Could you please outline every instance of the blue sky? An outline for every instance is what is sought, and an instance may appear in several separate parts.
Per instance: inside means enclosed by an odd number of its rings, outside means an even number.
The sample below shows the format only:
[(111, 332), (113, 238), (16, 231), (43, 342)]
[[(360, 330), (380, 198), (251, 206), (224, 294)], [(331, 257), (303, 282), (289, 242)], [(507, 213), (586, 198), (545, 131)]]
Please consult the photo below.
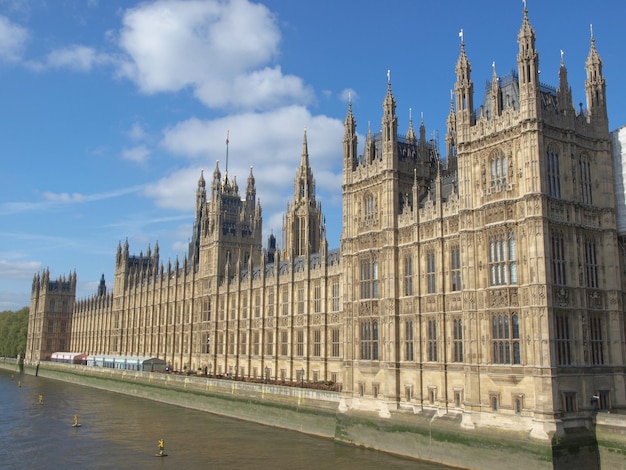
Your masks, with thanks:
[[(330, 1), (233, 1), (0, 0), (0, 133), (0, 311), (28, 306), (33, 275), (49, 266), (53, 278), (77, 270), (79, 298), (93, 295), (102, 273), (112, 289), (116, 245), (127, 238), (135, 254), (159, 242), (162, 260), (183, 258), (192, 229), (195, 188), (202, 167), (210, 177), (218, 159), (224, 172), (226, 131), (230, 132), (229, 175), (236, 175), (242, 189), (252, 164), (264, 217), (264, 236), (280, 234), (282, 216), (291, 195), (305, 127), (317, 190), (327, 222), (330, 248), (338, 248), (341, 229), (341, 171), (343, 123), (350, 94), (360, 135), (379, 129), (389, 69), (402, 133), (407, 130), (410, 108), (417, 127), (423, 114), (427, 135), (445, 144), (445, 123), (459, 50), (459, 30), (463, 31), (478, 103), (482, 102), (485, 82), (491, 79), (493, 62), (500, 76), (516, 67), (517, 36), (522, 20), (522, 0), (428, 1), (401, 0)], [(611, 131), (626, 124), (626, 95), (622, 89), (626, 70), (622, 24), (626, 14), (626, 2), (576, 0), (528, 1), (529, 18), (536, 32), (542, 82), (556, 86), (562, 49), (575, 103), (585, 102), (584, 84), (591, 25), (606, 77)]]

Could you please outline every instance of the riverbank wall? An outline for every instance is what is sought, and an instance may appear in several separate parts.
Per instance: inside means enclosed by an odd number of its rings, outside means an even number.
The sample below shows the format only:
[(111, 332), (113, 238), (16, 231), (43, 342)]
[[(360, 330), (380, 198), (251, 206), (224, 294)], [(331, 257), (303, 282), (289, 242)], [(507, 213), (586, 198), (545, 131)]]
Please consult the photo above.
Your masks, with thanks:
[(20, 372), (134, 396), (239, 419), (291, 430), (411, 458), (434, 462), (460, 468), (502, 468), (526, 470), (530, 468), (599, 468), (626, 469), (626, 416), (614, 414), (597, 415), (594, 429), (578, 428), (560, 439), (556, 438), (549, 442), (531, 439), (526, 433), (483, 427), (469, 430), (462, 427), (460, 414), (434, 414), (425, 411), (414, 413), (392, 411), (389, 417), (382, 417), (376, 412), (351, 409), (345, 406), (344, 398), (340, 392), (183, 375), (122, 370), (43, 362), (36, 366), (20, 366), (13, 361), (0, 361), (0, 367)]

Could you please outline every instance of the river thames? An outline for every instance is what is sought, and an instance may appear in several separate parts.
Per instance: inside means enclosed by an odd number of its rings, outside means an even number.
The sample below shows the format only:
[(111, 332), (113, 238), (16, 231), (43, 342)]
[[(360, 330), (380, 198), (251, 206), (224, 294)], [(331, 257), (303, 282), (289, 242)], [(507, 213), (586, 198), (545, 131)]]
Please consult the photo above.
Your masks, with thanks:
[[(6, 370), (0, 370), (0, 467), (10, 469), (154, 469), (326, 469), (330, 468), (367, 470), (372, 469), (444, 469), (448, 467), (403, 458), (357, 447), (339, 444), (329, 440), (142, 399)], [(158, 439), (164, 439), (166, 457), (158, 458)], [(73, 427), (75, 414), (81, 426)]]

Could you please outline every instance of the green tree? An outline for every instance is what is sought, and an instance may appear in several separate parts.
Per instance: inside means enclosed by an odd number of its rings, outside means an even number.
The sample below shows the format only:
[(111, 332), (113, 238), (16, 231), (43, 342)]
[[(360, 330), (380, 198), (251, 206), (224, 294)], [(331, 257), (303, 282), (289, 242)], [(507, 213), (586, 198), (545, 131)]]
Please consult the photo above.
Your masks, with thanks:
[(18, 353), (24, 353), (26, 346), (29, 308), (25, 307), (18, 311), (6, 311), (0, 312), (0, 357), (16, 357)]

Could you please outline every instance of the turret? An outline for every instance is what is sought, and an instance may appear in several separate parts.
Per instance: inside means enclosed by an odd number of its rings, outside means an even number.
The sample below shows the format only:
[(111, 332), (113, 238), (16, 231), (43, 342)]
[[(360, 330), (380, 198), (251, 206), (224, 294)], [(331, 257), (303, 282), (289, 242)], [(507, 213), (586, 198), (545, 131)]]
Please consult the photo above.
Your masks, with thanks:
[(352, 112), (352, 104), (350, 99), (349, 101), (348, 108), (348, 112), (344, 122), (344, 135), (343, 142), (344, 166), (345, 170), (354, 170), (357, 162), (357, 145), (356, 122)]
[(471, 80), (471, 66), (465, 51), (463, 29), (460, 33), (461, 41), (461, 48), (459, 57), (456, 66), (456, 79), (455, 88), (457, 124), (472, 125), (474, 120), (473, 117), (473, 83)]
[(518, 64), (519, 84), (519, 94), (520, 111), (522, 119), (529, 119), (538, 118), (540, 114), (539, 99), (539, 70), (538, 66), (539, 62), (538, 53), (535, 47), (535, 32), (531, 26), (528, 17), (528, 11), (524, 5), (522, 24), (518, 36), (519, 50), (517, 60)]
[(557, 90), (557, 103), (559, 112), (565, 115), (572, 114), (574, 110), (572, 103), (571, 89), (568, 83), (567, 70), (564, 63), (564, 53), (561, 49), (561, 56), (559, 74), (559, 87)]
[(589, 123), (597, 124), (600, 128), (608, 128), (606, 97), (606, 87), (605, 80), (602, 73), (602, 61), (595, 47), (595, 39), (593, 35), (593, 30), (591, 30), (591, 41), (589, 54), (586, 63), (586, 69), (587, 77), (585, 83)]
[(396, 101), (392, 93), (390, 76), (390, 72), (388, 69), (387, 76), (387, 92), (382, 105), (383, 110), (382, 123), (382, 149), (383, 155), (387, 160), (388, 164), (390, 163), (389, 158), (391, 158), (391, 162), (397, 162), (397, 141), (398, 143), (397, 132), (398, 122), (396, 114)]

